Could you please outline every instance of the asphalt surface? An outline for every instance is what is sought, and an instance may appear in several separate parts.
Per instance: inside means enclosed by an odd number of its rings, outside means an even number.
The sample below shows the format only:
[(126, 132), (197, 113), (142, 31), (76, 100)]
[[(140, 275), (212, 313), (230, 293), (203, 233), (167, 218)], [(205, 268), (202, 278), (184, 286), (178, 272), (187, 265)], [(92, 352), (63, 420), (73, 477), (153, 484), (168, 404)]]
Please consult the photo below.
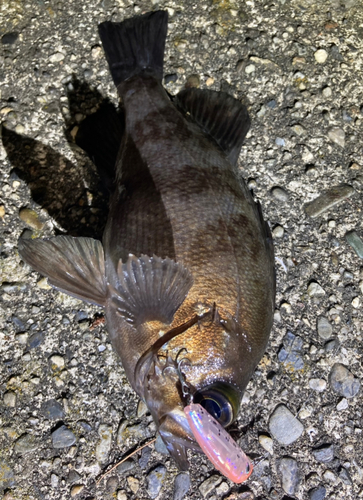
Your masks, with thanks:
[[(3, 0), (0, 6), (0, 116), (2, 124), (0, 199), (0, 241), (2, 282), (0, 295), (0, 491), (6, 499), (186, 498), (273, 499), (357, 499), (363, 496), (362, 377), (363, 230), (362, 225), (363, 145), (362, 63), (363, 5), (359, 0), (239, 1), (132, 2), (120, 0), (54, 2)], [(74, 140), (87, 116), (106, 108), (117, 124), (117, 97), (97, 35), (97, 24), (106, 20), (121, 20), (157, 8), (168, 8), (170, 19), (165, 58), (166, 89), (173, 95), (187, 85), (226, 91), (247, 104), (253, 122), (240, 156), (241, 171), (259, 202), (274, 234), (277, 277), (276, 315), (269, 346), (248, 387), (232, 434), (258, 464), (247, 484), (237, 487), (221, 477), (204, 457), (191, 455), (190, 475), (179, 476), (173, 461), (152, 444), (96, 485), (103, 472), (155, 436), (152, 419), (133, 392), (107, 338), (107, 328), (98, 317), (102, 311), (47, 288), (46, 282), (22, 262), (17, 251), (18, 237), (43, 237), (59, 234), (100, 237), (107, 212), (107, 185), (100, 180), (96, 168)], [(319, 204), (305, 206), (320, 196)]]

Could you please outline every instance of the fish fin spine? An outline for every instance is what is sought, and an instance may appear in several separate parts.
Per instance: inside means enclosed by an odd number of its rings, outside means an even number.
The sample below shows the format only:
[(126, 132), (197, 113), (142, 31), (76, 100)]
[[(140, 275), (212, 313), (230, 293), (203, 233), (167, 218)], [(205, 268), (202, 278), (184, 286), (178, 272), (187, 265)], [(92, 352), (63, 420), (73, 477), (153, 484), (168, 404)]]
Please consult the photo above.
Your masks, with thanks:
[(111, 22), (107, 21), (98, 25), (99, 33), (114, 82), (116, 86), (135, 75), (145, 72), (151, 73), (157, 79), (161, 80), (163, 75), (163, 61), (167, 28), (168, 15), (167, 11), (155, 11), (141, 16), (137, 16), (119, 23)]
[(239, 101), (226, 93), (213, 91), (212, 90), (191, 88), (192, 89), (186, 89), (178, 93), (175, 99), (175, 103), (185, 114), (189, 113), (190, 117), (212, 138), (225, 153), (232, 164), (236, 164), (245, 137), (250, 127), (250, 118), (246, 107)]
[(18, 243), (18, 248), (20, 255), (24, 261), (41, 274), (47, 277), (49, 284), (61, 291), (79, 299), (102, 306), (106, 304), (107, 292), (105, 273), (104, 253), (101, 242), (91, 238), (65, 236), (61, 235), (47, 240), (39, 239), (32, 240), (20, 239)]
[(138, 258), (131, 254), (125, 264), (120, 260), (117, 267), (117, 282), (114, 289), (117, 295), (112, 298), (116, 301), (119, 314), (136, 327), (149, 321), (158, 321), (168, 324), (172, 322), (175, 313), (183, 302), (189, 291), (193, 282), (191, 274), (184, 266), (168, 258), (162, 259), (155, 255), (151, 257), (144, 255)]

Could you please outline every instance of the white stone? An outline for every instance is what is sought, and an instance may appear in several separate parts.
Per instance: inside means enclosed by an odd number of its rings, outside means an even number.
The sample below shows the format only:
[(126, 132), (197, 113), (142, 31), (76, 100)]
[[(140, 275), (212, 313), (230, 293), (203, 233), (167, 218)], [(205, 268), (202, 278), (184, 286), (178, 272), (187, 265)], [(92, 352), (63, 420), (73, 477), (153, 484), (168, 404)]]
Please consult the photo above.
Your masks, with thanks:
[(56, 53), (50, 56), (49, 60), (53, 63), (62, 61), (65, 57), (65, 55), (59, 52)]
[(96, 458), (99, 462), (103, 463), (107, 462), (109, 453), (111, 449), (112, 439), (112, 427), (106, 424), (101, 424), (98, 429), (98, 433), (101, 439), (97, 445), (95, 452)]
[(347, 399), (345, 398), (343, 398), (338, 404), (336, 408), (337, 408), (338, 411), (342, 411), (348, 408), (349, 404)]
[(260, 435), (259, 438), (259, 442), (262, 447), (270, 454), (273, 455), (273, 440), (268, 436), (264, 435)]
[(64, 368), (65, 364), (64, 358), (62, 356), (58, 355), (53, 355), (50, 359), (51, 364), (51, 368), (54, 370), (58, 370)]
[(315, 59), (319, 64), (323, 64), (327, 60), (328, 54), (325, 49), (318, 49), (314, 54)]
[(246, 66), (245, 71), (246, 74), (250, 74), (254, 72), (255, 70), (256, 69), (254, 64), (250, 64)]
[(330, 140), (343, 148), (345, 145), (345, 133), (343, 129), (339, 128), (334, 128), (330, 130), (329, 129), (328, 136)]
[(309, 380), (309, 387), (314, 390), (318, 392), (321, 392), (325, 391), (327, 384), (325, 380), (323, 379), (314, 378)]
[(351, 303), (353, 307), (353, 308), (358, 309), (360, 306), (360, 299), (359, 297), (355, 297), (352, 301), (352, 303)]

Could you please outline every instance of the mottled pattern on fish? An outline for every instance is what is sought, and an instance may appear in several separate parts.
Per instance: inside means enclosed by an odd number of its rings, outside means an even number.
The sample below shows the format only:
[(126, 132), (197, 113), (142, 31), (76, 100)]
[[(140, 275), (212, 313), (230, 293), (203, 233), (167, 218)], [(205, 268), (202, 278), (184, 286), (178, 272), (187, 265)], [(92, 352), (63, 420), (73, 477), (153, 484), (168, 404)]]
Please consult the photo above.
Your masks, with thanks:
[(99, 304), (105, 308), (108, 329), (113, 346), (121, 359), (129, 381), (146, 403), (170, 452), (182, 470), (188, 467), (186, 448), (199, 449), (183, 410), (191, 400), (206, 407), (225, 427), (236, 417), (243, 392), (266, 347), (272, 323), (275, 291), (273, 252), (270, 231), (250, 193), (241, 179), (236, 165), (242, 142), (249, 128), (249, 118), (245, 106), (226, 94), (205, 90), (187, 89), (171, 100), (161, 85), (163, 56), (167, 21), (166, 12), (155, 12), (120, 23), (102, 23), (100, 33), (112, 74), (124, 107), (125, 129), (116, 166), (115, 186), (103, 243), (87, 238), (58, 237), (47, 241), (40, 240), (19, 242), (19, 249), (25, 261), (48, 277), (52, 285), (79, 298)]

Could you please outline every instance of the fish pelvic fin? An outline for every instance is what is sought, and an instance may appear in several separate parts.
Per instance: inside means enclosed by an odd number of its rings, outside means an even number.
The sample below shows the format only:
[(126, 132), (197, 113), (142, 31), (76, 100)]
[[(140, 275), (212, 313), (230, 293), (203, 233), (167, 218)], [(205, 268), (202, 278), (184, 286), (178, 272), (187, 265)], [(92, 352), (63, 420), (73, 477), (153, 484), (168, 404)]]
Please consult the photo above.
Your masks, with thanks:
[(250, 127), (250, 118), (246, 107), (239, 101), (226, 93), (209, 90), (204, 90), (193, 88), (180, 91), (176, 96), (175, 103), (182, 112), (188, 113), (193, 120), (201, 127), (204, 132), (212, 138), (225, 153), (231, 163), (236, 165), (244, 139)]
[(106, 304), (106, 287), (104, 254), (101, 242), (92, 238), (64, 236), (58, 236), (47, 240), (39, 239), (32, 240), (20, 239), (18, 243), (18, 249), (22, 259), (34, 269), (48, 278), (49, 284), (61, 291), (79, 299), (102, 306)]
[(151, 257), (144, 255), (138, 258), (131, 254), (125, 264), (119, 261), (117, 268), (115, 298), (118, 311), (129, 323), (133, 324), (136, 328), (144, 323), (152, 321), (159, 321), (165, 324), (171, 324), (175, 313), (182, 304), (192, 285), (193, 281), (191, 274), (183, 265), (168, 258), (162, 259), (155, 255)]
[(114, 82), (117, 87), (122, 82), (137, 74), (147, 71), (161, 81), (163, 74), (163, 62), (168, 16), (167, 11), (155, 11), (141, 16), (137, 16), (119, 23), (109, 22), (104, 22), (99, 25), (99, 33)]

